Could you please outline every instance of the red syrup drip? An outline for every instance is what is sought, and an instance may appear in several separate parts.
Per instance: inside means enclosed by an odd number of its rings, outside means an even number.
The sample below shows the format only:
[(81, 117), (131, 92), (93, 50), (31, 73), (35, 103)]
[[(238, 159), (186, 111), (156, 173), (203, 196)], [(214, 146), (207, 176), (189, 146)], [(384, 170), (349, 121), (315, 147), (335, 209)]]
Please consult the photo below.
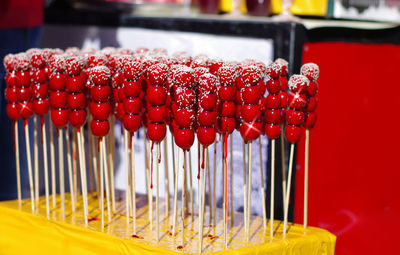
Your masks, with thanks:
[(158, 153), (159, 151), (158, 158), (158, 162), (160, 165), (161, 161), (161, 152), (160, 143), (158, 143)]
[(131, 235), (132, 238), (143, 239), (145, 238), (140, 236), (139, 236), (135, 234)]
[(202, 152), (202, 156), (203, 154), (202, 158), (201, 169), (204, 169), (205, 167), (205, 148), (203, 145)]
[(218, 236), (210, 235), (212, 234), (209, 234), (202, 236), (208, 238), (212, 240), (220, 238)]
[(59, 129), (57, 127), (56, 129), (56, 135), (60, 134), (59, 133)]
[(44, 120), (44, 116), (40, 116), (40, 120), (41, 126), (40, 130), (41, 134), (41, 144), (43, 144), (43, 132)]
[(28, 120), (26, 119), (24, 119), (24, 135), (26, 135), (25, 130), (25, 128), (28, 124)]
[(13, 132), (12, 130), (13, 136), (14, 145), (13, 147), (14, 153), (16, 150), (16, 145), (17, 147), (16, 142), (16, 137), (15, 128), (17, 123), (14, 119), (13, 122), (13, 129), (12, 127)]
[(132, 149), (133, 142), (134, 132), (130, 132), (130, 136), (129, 147)]
[(95, 216), (88, 218), (88, 222), (101, 220), (97, 217)]
[(179, 245), (178, 247), (177, 245), (177, 249), (183, 249), (183, 246)]
[(152, 141), (150, 154), (151, 158), (151, 174), (150, 179), (151, 177), (151, 183), (150, 188), (153, 189), (153, 151), (154, 141), (153, 143)]
[[(224, 134), (224, 141), (223, 139), (224, 147), (224, 156), (223, 154), (224, 160), (224, 199), (225, 202), (224, 207), (224, 213), (225, 217), (224, 222), (225, 229), (226, 231), (227, 221), (227, 182), (227, 141), (228, 135), (226, 134)], [(227, 233), (228, 232), (224, 231), (224, 237), (226, 241), (227, 235), (226, 237)]]
[[(102, 138), (98, 138), (97, 145), (98, 149), (98, 153), (100, 153), (100, 144), (102, 140)], [(74, 154), (74, 157), (76, 157), (76, 154)]]

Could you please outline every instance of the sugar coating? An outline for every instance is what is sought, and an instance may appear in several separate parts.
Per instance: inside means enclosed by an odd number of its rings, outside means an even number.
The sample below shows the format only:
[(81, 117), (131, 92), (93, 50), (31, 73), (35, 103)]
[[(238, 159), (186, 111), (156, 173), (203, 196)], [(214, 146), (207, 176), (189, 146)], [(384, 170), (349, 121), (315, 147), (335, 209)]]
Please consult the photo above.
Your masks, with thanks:
[(174, 69), (173, 76), (173, 80), (174, 84), (178, 87), (186, 87), (190, 88), (193, 87), (194, 79), (194, 70), (191, 68), (187, 66), (183, 65), (180, 66)]
[(107, 65), (108, 61), (107, 57), (103, 54), (99, 53), (95, 53), (87, 58), (87, 64), (89, 68), (91, 68), (97, 66), (105, 66)]
[(105, 66), (96, 66), (89, 69), (89, 76), (93, 83), (93, 78), (95, 78), (98, 80), (106, 81), (110, 79), (111, 76), (111, 72), (109, 68)]
[[(189, 108), (192, 108), (194, 106), (196, 97), (195, 92), (191, 89), (177, 87), (176, 92), (176, 101), (180, 103), (186, 102), (189, 106)], [(194, 103), (190, 104), (188, 103), (192, 102)]]
[(309, 82), (309, 81), (306, 76), (302, 75), (294, 75), (290, 77), (288, 84), (289, 88), (291, 91), (296, 90), (300, 85), (300, 87), (304, 87), (308, 86)]
[(225, 64), (223, 64), (219, 69), (217, 73), (217, 76), (221, 85), (232, 86), (236, 78), (236, 72), (235, 68), (229, 65)]
[(242, 75), (243, 81), (245, 84), (246, 85), (253, 85), (259, 82), (262, 78), (262, 73), (260, 69), (257, 65), (253, 64), (254, 65), (249, 65), (243, 68)]
[(198, 80), (200, 93), (215, 93), (217, 82), (217, 77), (214, 75), (209, 73), (205, 73), (199, 77), (199, 82)]
[(14, 70), (15, 66), (15, 58), (13, 54), (8, 54), (4, 57), (3, 62), (3, 64), (6, 70), (10, 72)]
[(194, 77), (196, 83), (200, 82), (199, 81), (199, 77), (203, 75), (204, 74), (209, 72), (209, 69), (205, 67), (198, 67), (194, 68), (195, 79)]
[(319, 68), (317, 64), (313, 63), (305, 63), (301, 68), (300, 73), (305, 76), (312, 81), (316, 81), (319, 77)]
[[(48, 63), (48, 65), (52, 74), (62, 72), (67, 68), (67, 65), (65, 55), (53, 55), (50, 59)], [(68, 67), (70, 67), (71, 64), (69, 63)]]
[(158, 63), (149, 67), (148, 71), (149, 75), (149, 77), (151, 76), (153, 80), (157, 81), (156, 82), (156, 84), (164, 84), (167, 78), (169, 73), (169, 69), (167, 65), (162, 63)]
[(20, 71), (24, 71), (29, 69), (30, 63), (28, 56), (26, 53), (19, 53), (13, 56), (15, 56), (15, 68)]
[(280, 75), (282, 71), (282, 67), (279, 63), (273, 62), (275, 63), (272, 63), (266, 67), (266, 73), (269, 79), (275, 79), (279, 78)]
[(123, 71), (126, 73), (129, 72), (131, 73), (134, 79), (135, 80), (139, 79), (140, 76), (143, 72), (143, 65), (141, 61), (140, 60), (132, 59), (126, 59), (124, 63)]
[(69, 47), (65, 50), (65, 54), (69, 56), (78, 56), (80, 53), (80, 49), (76, 47)]

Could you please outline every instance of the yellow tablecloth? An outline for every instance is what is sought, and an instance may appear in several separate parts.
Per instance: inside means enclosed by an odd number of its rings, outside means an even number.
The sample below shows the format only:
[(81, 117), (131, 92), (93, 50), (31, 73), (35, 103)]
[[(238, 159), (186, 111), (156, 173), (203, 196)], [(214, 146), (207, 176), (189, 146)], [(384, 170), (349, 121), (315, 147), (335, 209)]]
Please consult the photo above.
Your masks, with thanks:
[[(60, 207), (61, 200), (57, 196), (57, 208), (51, 210), (50, 215), (46, 217), (45, 200), (41, 197), (39, 207), (32, 214), (30, 200), (24, 200), (20, 207), (17, 201), (0, 202), (0, 254), (59, 255), (66, 254), (146, 254), (174, 254), (179, 253), (198, 254), (198, 217), (189, 215), (185, 221), (185, 246), (182, 250), (177, 248), (181, 243), (180, 222), (178, 226), (178, 233), (174, 238), (169, 234), (172, 223), (172, 212), (168, 217), (164, 210), (164, 206), (160, 211), (160, 241), (156, 242), (155, 221), (155, 211), (154, 211), (153, 231), (150, 231), (146, 205), (144, 197), (138, 198), (137, 230), (139, 238), (132, 238), (132, 220), (128, 226), (124, 214), (124, 201), (118, 202), (116, 209), (112, 216), (112, 221), (108, 222), (107, 213), (105, 219), (105, 229), (101, 229), (100, 219), (97, 199), (91, 194), (89, 213), (91, 221), (85, 226), (83, 216), (81, 199), (77, 205), (77, 211), (72, 213), (67, 194), (66, 215), (63, 219)], [(264, 235), (262, 219), (258, 217), (252, 217), (250, 242), (246, 244), (243, 228), (243, 216), (239, 213), (235, 214), (233, 226), (229, 225), (229, 243), (228, 248), (224, 250), (222, 211), (218, 211), (216, 228), (212, 228), (209, 221), (208, 209), (206, 209), (205, 222), (203, 253), (250, 255), (263, 254), (305, 254), (309, 255), (318, 254), (330, 255), (334, 254), (336, 237), (327, 231), (311, 227), (305, 230), (301, 225), (289, 224), (289, 230), (285, 239), (282, 235), (282, 225), (280, 221), (274, 221), (275, 235), (273, 239), (269, 238), (268, 230)]]

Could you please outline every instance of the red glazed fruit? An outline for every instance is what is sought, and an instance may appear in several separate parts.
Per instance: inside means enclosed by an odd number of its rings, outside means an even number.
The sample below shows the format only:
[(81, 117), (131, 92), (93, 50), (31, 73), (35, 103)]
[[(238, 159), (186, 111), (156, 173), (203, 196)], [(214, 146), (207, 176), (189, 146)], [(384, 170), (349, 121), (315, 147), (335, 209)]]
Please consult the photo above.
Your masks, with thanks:
[(136, 81), (125, 81), (123, 87), (124, 93), (126, 97), (139, 97), (142, 88), (140, 82)]
[(206, 147), (213, 143), (215, 139), (216, 133), (215, 128), (213, 127), (202, 127), (200, 126), (197, 130), (197, 136), (199, 143)]
[(269, 109), (276, 109), (281, 108), (281, 99), (280, 97), (276, 95), (271, 95), (271, 94), (266, 97), (266, 108)]
[(90, 112), (93, 116), (93, 119), (103, 121), (107, 120), (111, 112), (112, 108), (110, 102), (92, 102), (94, 101), (90, 102)]
[(287, 125), (285, 129), (285, 136), (287, 141), (291, 143), (296, 143), (300, 140), (302, 131), (301, 127), (292, 125)]
[(302, 111), (298, 111), (290, 109), (286, 111), (286, 119), (288, 124), (290, 125), (294, 125), (299, 126), (303, 124), (305, 119), (305, 116), (303, 112)]
[(140, 98), (132, 98), (130, 99), (126, 99), (123, 101), (124, 109), (125, 113), (130, 114), (139, 114), (141, 111), (142, 107), (142, 103)]
[(33, 103), (33, 109), (36, 115), (43, 116), (47, 114), (49, 110), (50, 106), (50, 104), (49, 99), (41, 99), (39, 100), (35, 100)]
[(179, 89), (175, 92), (177, 92), (175, 99), (178, 107), (181, 108), (190, 108), (194, 106), (195, 100), (196, 99), (195, 92), (191, 89)]
[(15, 73), (16, 72), (8, 72), (10, 73), (6, 73), (5, 79), (7, 86), (12, 87), (18, 87), (18, 82), (17, 77)]
[(200, 104), (200, 108), (207, 111), (214, 111), (216, 105), (217, 97), (215, 94), (200, 94), (199, 100)]
[(86, 95), (83, 93), (77, 93), (75, 94), (69, 94), (67, 100), (68, 105), (71, 110), (81, 109), (86, 107)]
[(116, 117), (118, 120), (122, 120), (124, 117), (125, 113), (123, 105), (123, 103), (115, 103), (115, 112), (114, 112)]
[(109, 131), (110, 128), (108, 120), (102, 121), (97, 120), (93, 119), (90, 124), (91, 130), (93, 135), (99, 137), (103, 137), (107, 135)]
[(70, 122), (72, 126), (77, 128), (83, 126), (86, 120), (86, 118), (87, 114), (85, 110), (81, 109), (79, 110), (74, 110), (69, 112), (69, 122)]
[(234, 130), (236, 125), (236, 121), (235, 118), (225, 117), (220, 117), (218, 118), (217, 119), (217, 127), (220, 133), (223, 134), (231, 134)]
[(18, 120), (20, 117), (20, 104), (18, 103), (9, 103), (11, 104), (7, 104), (6, 110), (8, 115), (11, 120)]
[(185, 150), (189, 150), (192, 145), (193, 145), (194, 139), (194, 132), (192, 129), (188, 129), (176, 128), (176, 131), (174, 128), (174, 136), (176, 145)]
[(45, 69), (36, 69), (31, 71), (31, 78), (33, 82), (38, 83), (42, 83), (46, 81), (47, 77), (47, 73)]
[(276, 109), (274, 110), (268, 110), (267, 109), (265, 118), (267, 123), (279, 123), (281, 119), (281, 111), (280, 109)]
[(315, 112), (311, 112), (306, 114), (306, 118), (304, 123), (304, 127), (307, 129), (312, 129), (315, 125), (317, 117), (316, 116)]
[(218, 89), (218, 96), (221, 101), (234, 101), (236, 92), (234, 86), (219, 86)]
[(199, 127), (200, 126), (211, 126), (215, 123), (216, 117), (216, 112), (214, 111), (200, 111), (199, 110), (197, 119)]
[(148, 100), (149, 104), (154, 105), (156, 106), (165, 104), (166, 99), (167, 95), (167, 92), (165, 88), (160, 86), (149, 86), (147, 89), (147, 102)]
[(306, 105), (306, 96), (303, 94), (293, 93), (289, 93), (288, 100), (288, 102), (289, 108), (298, 109), (303, 109)]
[(71, 57), (67, 58), (65, 62), (66, 62), (66, 69), (67, 73), (71, 76), (75, 76), (80, 74), (82, 70), (82, 62), (79, 57)]
[(242, 137), (246, 142), (255, 140), (260, 136), (261, 132), (261, 123), (259, 122), (250, 122), (252, 123), (243, 122), (240, 126), (240, 133)]
[(148, 110), (148, 116), (150, 121), (153, 122), (162, 122), (166, 120), (167, 116), (167, 108), (164, 104), (163, 106), (157, 106), (149, 107)]
[(26, 87), (30, 85), (31, 79), (29, 71), (18, 71), (17, 73), (16, 71), (17, 81), (18, 87)]
[(109, 69), (105, 66), (96, 66), (92, 68), (91, 68), (89, 72), (89, 76), (91, 81), (96, 85), (101, 85), (99, 86), (105, 85), (109, 82), (111, 77), (111, 73)]
[(140, 128), (142, 121), (142, 119), (140, 115), (130, 114), (125, 114), (123, 117), (123, 122), (124, 128), (128, 130), (130, 132), (136, 132)]
[(154, 142), (161, 142), (164, 138), (166, 134), (166, 124), (164, 123), (149, 123), (147, 129), (147, 133), (150, 140)]
[(26, 119), (32, 116), (33, 114), (33, 103), (29, 101), (25, 101), (25, 102), (20, 103), (19, 110), (20, 108), (20, 116), (25, 119)]
[(260, 69), (255, 65), (252, 65), (245, 67), (242, 72), (242, 78), (245, 85), (249, 86), (253, 86), (257, 84), (259, 82), (263, 75)]
[(174, 117), (175, 120), (177, 125), (181, 128), (188, 128), (192, 126), (195, 120), (195, 114), (194, 110), (190, 109), (178, 109), (175, 114)]
[(305, 76), (301, 75), (294, 75), (292, 76), (291, 76), (288, 85), (289, 83), (289, 87), (290, 91), (298, 93), (304, 93), (306, 90), (309, 83), (309, 81)]
[(32, 96), (32, 89), (29, 87), (24, 87), (19, 90), (18, 97), (18, 101), (27, 101), (31, 100)]
[(241, 108), (241, 118), (246, 122), (253, 122), (258, 121), (259, 118), (261, 113), (259, 107), (259, 105), (242, 105)]
[(316, 97), (309, 97), (308, 99), (306, 111), (309, 112), (314, 112), (317, 106), (317, 101)]
[(280, 125), (278, 124), (266, 124), (265, 127), (265, 133), (269, 139), (276, 139), (280, 136), (281, 132)]
[(19, 90), (21, 89), (16, 88), (12, 88), (10, 87), (5, 89), (5, 97), (8, 102), (16, 102), (20, 101), (18, 99)]
[(219, 82), (220, 82), (222, 86), (231, 86), (234, 84), (236, 77), (236, 72), (234, 68), (230, 66), (226, 65), (223, 65), (218, 69), (217, 76), (219, 78)]
[(318, 83), (316, 82), (310, 81), (307, 87), (307, 95), (309, 96), (313, 96), (317, 93), (318, 87)]
[(148, 72), (148, 78), (151, 84), (154, 85), (161, 85), (165, 84), (167, 78), (168, 72), (168, 67), (167, 65), (158, 63), (149, 67)]
[(282, 66), (280, 64), (276, 63), (272, 63), (266, 67), (266, 72), (268, 76), (272, 79), (278, 79), (280, 77), (282, 70)]
[(66, 76), (65, 74), (61, 74), (57, 73), (50, 76), (49, 81), (49, 85), (50, 89), (55, 91), (58, 90), (64, 90), (66, 86)]
[(179, 67), (173, 74), (173, 81), (176, 86), (182, 88), (191, 88), (194, 84), (194, 72), (192, 68), (186, 67)]
[(260, 90), (258, 86), (249, 86), (251, 87), (246, 87), (242, 89), (241, 90), (241, 97), (244, 104), (257, 104), (259, 100), (260, 96)]
[(278, 94), (281, 90), (281, 85), (279, 81), (280, 80), (270, 80), (266, 81), (266, 87), (269, 93), (272, 94)]
[(54, 109), (52, 110), (51, 111), (51, 119), (54, 124), (57, 128), (62, 128), (66, 126), (68, 122), (69, 116), (69, 111), (66, 109)]
[(111, 94), (111, 87), (109, 86), (92, 86), (90, 89), (90, 93), (92, 100), (101, 102), (106, 101), (110, 98)]
[(43, 84), (34, 84), (32, 85), (33, 93), (34, 98), (39, 99), (43, 99), (47, 97), (48, 93), (48, 85), (45, 83), (41, 83)]
[(65, 108), (67, 105), (67, 101), (68, 93), (64, 91), (56, 91), (54, 92), (50, 92), (50, 103), (53, 108)]
[(136, 81), (138, 80), (142, 73), (142, 64), (140, 61), (136, 60), (127, 60), (124, 64), (124, 74), (125, 78), (129, 80)]
[(234, 117), (235, 115), (235, 109), (236, 111), (235, 103), (233, 102), (221, 102), (221, 104), (219, 104), (218, 111), (219, 115), (223, 117)]
[(282, 108), (286, 108), (288, 104), (288, 93), (285, 91), (281, 91), (279, 94), (281, 106)]
[(79, 92), (83, 90), (85, 86), (85, 81), (82, 74), (81, 75), (75, 76), (67, 76), (66, 79), (66, 87), (68, 91), (72, 93), (77, 92)]

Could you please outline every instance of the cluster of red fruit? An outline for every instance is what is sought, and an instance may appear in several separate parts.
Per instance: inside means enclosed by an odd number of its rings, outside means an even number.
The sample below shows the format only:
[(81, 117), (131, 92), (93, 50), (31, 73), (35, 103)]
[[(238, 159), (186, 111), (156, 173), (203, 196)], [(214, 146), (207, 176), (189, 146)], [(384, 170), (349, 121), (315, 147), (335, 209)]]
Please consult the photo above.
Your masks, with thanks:
[(301, 74), (308, 78), (309, 79), (309, 83), (306, 91), (307, 101), (305, 111), (305, 118), (304, 127), (307, 129), (311, 129), (314, 127), (316, 120), (316, 115), (315, 111), (317, 106), (317, 99), (316, 94), (318, 89), (318, 85), (317, 80), (319, 77), (319, 68), (316, 64), (312, 63), (306, 63), (308, 64), (304, 64), (301, 68)]

